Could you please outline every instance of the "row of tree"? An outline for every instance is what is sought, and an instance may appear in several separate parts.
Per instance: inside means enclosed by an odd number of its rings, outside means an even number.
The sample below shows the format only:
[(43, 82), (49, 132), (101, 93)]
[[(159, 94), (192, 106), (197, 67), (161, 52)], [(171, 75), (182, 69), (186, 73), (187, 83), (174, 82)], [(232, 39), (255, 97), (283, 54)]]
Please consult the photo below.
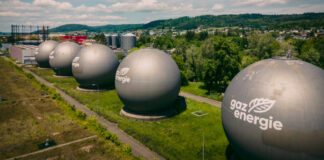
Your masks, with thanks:
[(178, 65), (181, 72), (183, 86), (189, 83), (186, 81), (200, 81), (204, 82), (205, 86), (209, 91), (224, 92), (231, 79), (242, 69), (248, 65), (262, 59), (286, 55), (289, 49), (292, 49), (293, 55), (298, 58), (324, 68), (324, 38), (313, 38), (306, 40), (301, 40), (289, 39), (280, 41), (276, 40), (278, 34), (270, 33), (264, 34), (260, 34), (256, 32), (246, 37), (231, 36), (209, 35), (205, 33), (201, 33), (197, 34), (193, 32), (187, 32), (186, 35), (173, 37), (170, 35), (163, 35), (153, 40), (150, 36), (141, 36), (137, 42), (138, 45), (145, 45), (149, 46), (153, 43), (154, 47), (171, 52), (173, 58)]

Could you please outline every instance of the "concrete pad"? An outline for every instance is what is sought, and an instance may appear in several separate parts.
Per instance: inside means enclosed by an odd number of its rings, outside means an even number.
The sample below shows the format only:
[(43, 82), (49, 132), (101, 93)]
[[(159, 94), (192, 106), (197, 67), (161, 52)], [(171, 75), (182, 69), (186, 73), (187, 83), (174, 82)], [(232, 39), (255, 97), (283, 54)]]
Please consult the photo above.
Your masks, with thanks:
[(175, 108), (172, 107), (165, 111), (160, 113), (150, 114), (140, 114), (129, 111), (126, 107), (123, 107), (120, 112), (120, 114), (128, 118), (136, 120), (149, 121), (154, 121), (168, 118), (173, 116), (177, 113), (175, 109)]

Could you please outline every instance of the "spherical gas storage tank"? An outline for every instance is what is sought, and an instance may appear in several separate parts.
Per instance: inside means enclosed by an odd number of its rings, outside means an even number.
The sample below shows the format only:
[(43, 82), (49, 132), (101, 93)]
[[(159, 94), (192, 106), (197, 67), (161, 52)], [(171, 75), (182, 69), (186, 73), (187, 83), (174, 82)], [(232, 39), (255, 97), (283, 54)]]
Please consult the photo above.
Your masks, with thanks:
[(72, 62), (74, 58), (78, 53), (81, 48), (77, 43), (67, 41), (59, 44), (57, 46), (51, 53), (49, 56), (49, 60), (51, 68), (55, 71), (57, 76), (72, 76)]
[(38, 49), (35, 54), (35, 58), (39, 66), (39, 67), (44, 68), (50, 68), (49, 60), (49, 56), (52, 51), (53, 51), (58, 44), (58, 42), (52, 40), (48, 40), (46, 41), (45, 41), (40, 44)]
[(180, 89), (181, 83), (180, 73), (177, 65), (170, 56), (161, 50), (149, 48), (140, 49), (132, 53), (123, 59), (117, 70), (115, 83), (115, 87), (122, 102), (124, 103), (127, 110), (134, 113), (144, 114), (148, 114), (162, 112), (169, 109), (177, 98)]
[(80, 51), (77, 57), (74, 58), (72, 65), (72, 69), (73, 75), (77, 81), (80, 85), (80, 88), (90, 89), (103, 88), (109, 87), (113, 86), (115, 76), (117, 68), (119, 64), (119, 60), (112, 50), (108, 47), (104, 45), (98, 44), (94, 44), (89, 46), (83, 47)]
[(135, 35), (131, 33), (127, 33), (127, 34), (122, 35), (121, 40), (121, 48), (125, 50), (129, 50), (135, 47), (136, 43), (136, 37)]
[(306, 62), (294, 59), (282, 58), (273, 58), (260, 61), (250, 65), (240, 72), (235, 76), (226, 90), (222, 105), (222, 121), (225, 132), (228, 139), (235, 152), (242, 160), (248, 160), (324, 160), (324, 154), (324, 70), (318, 67)]

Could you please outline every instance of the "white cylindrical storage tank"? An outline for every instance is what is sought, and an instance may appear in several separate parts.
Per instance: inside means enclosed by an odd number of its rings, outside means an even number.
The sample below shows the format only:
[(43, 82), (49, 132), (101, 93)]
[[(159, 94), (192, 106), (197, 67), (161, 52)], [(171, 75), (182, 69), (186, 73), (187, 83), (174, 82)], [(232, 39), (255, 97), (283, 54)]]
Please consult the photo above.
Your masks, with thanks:
[(124, 34), (121, 39), (121, 48), (125, 50), (129, 50), (135, 47), (136, 43), (136, 37), (135, 35), (131, 33), (126, 33), (128, 34)]
[(118, 48), (119, 44), (118, 34), (117, 36), (117, 34), (113, 34), (111, 37), (111, 47), (114, 49)]
[(111, 40), (112, 42), (111, 35), (110, 34), (106, 36), (107, 42), (107, 46), (109, 46), (110, 48), (111, 44)]

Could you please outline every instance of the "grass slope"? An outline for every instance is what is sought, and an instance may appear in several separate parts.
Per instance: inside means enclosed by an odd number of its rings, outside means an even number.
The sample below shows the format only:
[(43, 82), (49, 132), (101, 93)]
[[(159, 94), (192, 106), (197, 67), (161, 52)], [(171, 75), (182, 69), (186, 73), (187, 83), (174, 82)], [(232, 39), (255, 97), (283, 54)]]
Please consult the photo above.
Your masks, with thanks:
[[(32, 68), (31, 70), (78, 100), (89, 108), (95, 111), (110, 121), (117, 122), (120, 128), (140, 141), (150, 148), (168, 159), (184, 159), (189, 160), (200, 159), (202, 156), (202, 135), (204, 132), (205, 140), (205, 159), (226, 159), (225, 153), (229, 143), (226, 138), (222, 127), (221, 118), (221, 112), (219, 108), (207, 104), (194, 101), (190, 99), (186, 99), (187, 103), (187, 110), (171, 118), (153, 122), (146, 122), (131, 120), (124, 117), (119, 114), (120, 110), (123, 106), (123, 104), (119, 99), (115, 90), (111, 90), (98, 93), (90, 93), (77, 91), (76, 88), (79, 84), (72, 78), (56, 78), (52, 76), (55, 73), (49, 69), (42, 69)], [(191, 112), (201, 110), (209, 114), (204, 117), (196, 117), (191, 114)], [(98, 99), (99, 101), (99, 108), (98, 105)]]
[[(45, 142), (46, 138), (55, 141), (56, 144), (61, 144), (97, 134), (84, 125), (81, 125), (81, 121), (72, 116), (72, 111), (64, 109), (63, 104), (59, 104), (48, 95), (44, 95), (44, 91), (16, 69), (13, 65), (7, 62), (0, 57), (0, 96), (2, 100), (0, 104), (0, 159), (4, 159), (40, 150), (39, 145)], [(46, 152), (23, 158), (26, 159), (40, 160), (47, 159), (78, 159), (82, 160), (91, 159), (136, 159), (131, 154), (124, 152), (122, 146), (118, 146), (112, 142), (99, 138), (85, 141)]]

